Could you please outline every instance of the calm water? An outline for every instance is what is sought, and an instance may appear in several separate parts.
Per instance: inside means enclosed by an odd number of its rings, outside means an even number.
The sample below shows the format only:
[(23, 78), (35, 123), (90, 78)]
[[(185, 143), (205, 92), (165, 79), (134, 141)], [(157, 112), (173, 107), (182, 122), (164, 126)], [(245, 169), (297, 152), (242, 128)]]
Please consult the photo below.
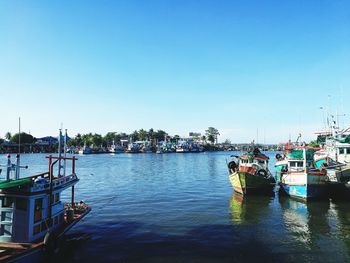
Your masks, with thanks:
[[(69, 232), (66, 244), (59, 256), (59, 261), (70, 262), (249, 262), (254, 260), (274, 262), (341, 262), (350, 261), (350, 203), (345, 201), (339, 202), (322, 201), (305, 204), (286, 197), (253, 197), (243, 198), (234, 194), (228, 180), (225, 160), (231, 153), (221, 152), (217, 153), (183, 154), (146, 154), (130, 155), (126, 154), (110, 155), (79, 156), (77, 173), (81, 180), (77, 185), (76, 200), (83, 200), (93, 206), (92, 212)], [(27, 164), (31, 167), (21, 175), (41, 172), (47, 168), (44, 155), (29, 155), (22, 155), (22, 164)], [(273, 165), (274, 153), (269, 153)], [(65, 196), (69, 201), (69, 190)]]

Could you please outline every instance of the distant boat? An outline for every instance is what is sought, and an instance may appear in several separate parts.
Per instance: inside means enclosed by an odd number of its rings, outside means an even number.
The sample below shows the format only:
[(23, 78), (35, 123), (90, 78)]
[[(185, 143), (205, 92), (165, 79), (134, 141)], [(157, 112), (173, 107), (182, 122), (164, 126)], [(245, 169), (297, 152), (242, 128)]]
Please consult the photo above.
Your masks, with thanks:
[(128, 148), (127, 147), (126, 153), (138, 153), (140, 152), (140, 148), (139, 144), (135, 143), (129, 143)]
[(185, 141), (180, 141), (176, 146), (176, 153), (186, 153), (190, 152), (189, 146), (187, 142)]
[(93, 153), (93, 149), (84, 145), (84, 147), (77, 152), (82, 155), (88, 154), (92, 154)]
[(323, 148), (315, 152), (314, 159), (315, 167), (325, 170), (327, 173), (327, 177), (326, 179), (329, 185), (330, 189), (330, 194), (333, 196), (344, 194), (350, 195), (349, 185), (350, 179), (350, 135), (348, 134), (340, 133), (335, 136), (331, 136), (326, 139), (325, 144)]
[(229, 175), (229, 180), (235, 192), (245, 195), (259, 193), (272, 194), (276, 182), (274, 178), (268, 169), (268, 165), (269, 157), (261, 153), (257, 147), (254, 150), (245, 154), (238, 156), (231, 156), (234, 158), (228, 163)]
[(139, 151), (142, 153), (152, 153), (153, 151), (152, 147), (151, 146), (149, 141), (136, 141), (135, 143), (139, 145), (140, 149)]
[(111, 153), (122, 153), (126, 150), (125, 149), (123, 146), (119, 145), (115, 145), (115, 143), (113, 140), (113, 144), (109, 147), (108, 151)]

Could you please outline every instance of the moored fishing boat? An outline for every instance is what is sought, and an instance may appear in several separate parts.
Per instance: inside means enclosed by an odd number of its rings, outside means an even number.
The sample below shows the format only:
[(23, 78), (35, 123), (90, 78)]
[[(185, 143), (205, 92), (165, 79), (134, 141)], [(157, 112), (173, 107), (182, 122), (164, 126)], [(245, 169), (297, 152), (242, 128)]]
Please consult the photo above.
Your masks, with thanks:
[(176, 153), (186, 153), (190, 152), (189, 145), (186, 141), (179, 141), (177, 145), (176, 146)]
[(335, 126), (330, 126), (329, 131), (325, 132), (318, 133), (317, 141), (322, 145), (321, 149), (315, 152), (314, 157), (315, 166), (326, 171), (326, 179), (329, 186), (329, 193), (331, 197), (350, 196), (350, 139), (349, 128), (342, 130)]
[[(79, 180), (75, 172), (75, 164), (77, 159), (74, 157), (61, 156), (61, 148), (59, 145), (59, 156), (47, 156), (48, 162), (48, 171), (40, 174), (22, 178), (20, 178), (20, 169), (25, 167), (20, 165), (20, 154), (17, 155), (17, 162), (13, 164), (8, 154), (7, 164), (2, 166), (6, 168), (6, 179), (0, 182), (0, 229), (0, 262), (37, 262), (44, 261), (49, 262), (48, 257), (53, 254), (65, 233), (90, 212), (91, 208), (83, 202), (76, 203), (74, 200), (74, 189), (75, 185)], [(71, 200), (68, 204), (61, 201), (61, 193), (65, 190), (71, 188)], [(66, 163), (71, 161), (71, 173), (66, 173)], [(58, 171), (54, 175), (54, 167), (57, 163)]]
[(314, 166), (313, 155), (316, 150), (317, 149), (305, 146), (297, 146), (290, 149), (283, 158), (281, 155), (276, 165), (277, 169), (276, 169), (280, 176), (279, 175), (280, 184), (285, 193), (292, 197), (305, 200), (322, 198), (323, 197), (327, 197), (328, 191), (328, 186), (326, 182), (326, 172)]
[(247, 153), (240, 156), (232, 156), (234, 159), (228, 163), (229, 174), (229, 179), (233, 188), (235, 192), (242, 194), (246, 194), (263, 193), (272, 194), (275, 184), (275, 180), (270, 172), (268, 168), (268, 163), (269, 157), (261, 153), (258, 148), (257, 148), (252, 151)]

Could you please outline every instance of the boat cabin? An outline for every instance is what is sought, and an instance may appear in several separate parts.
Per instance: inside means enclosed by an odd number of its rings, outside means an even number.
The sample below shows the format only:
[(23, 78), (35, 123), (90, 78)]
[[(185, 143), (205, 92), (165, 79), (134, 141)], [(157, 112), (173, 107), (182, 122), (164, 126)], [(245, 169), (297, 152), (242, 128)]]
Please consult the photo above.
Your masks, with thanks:
[(254, 150), (254, 152), (249, 153), (239, 156), (239, 171), (242, 172), (246, 172), (254, 174), (259, 170), (262, 169), (268, 171), (268, 163), (269, 157), (261, 153), (257, 150)]
[[(48, 233), (64, 225), (65, 223), (65, 211), (64, 204), (61, 200), (61, 193), (68, 188), (72, 188), (72, 207), (74, 207), (74, 186), (79, 180), (75, 173), (75, 164), (76, 158), (55, 157), (51, 156), (47, 156), (49, 163), (49, 167), (48, 172), (33, 176), (19, 179), (19, 174), (20, 165), (7, 165), (7, 179), (0, 182), (0, 242), (12, 242), (29, 243), (42, 238)], [(72, 169), (70, 174), (66, 175), (64, 168), (67, 161), (72, 161)], [(54, 176), (53, 167), (57, 162), (59, 166), (58, 174)], [(16, 174), (12, 180), (11, 176), (13, 170)], [(11, 163), (9, 155), (7, 164)]]

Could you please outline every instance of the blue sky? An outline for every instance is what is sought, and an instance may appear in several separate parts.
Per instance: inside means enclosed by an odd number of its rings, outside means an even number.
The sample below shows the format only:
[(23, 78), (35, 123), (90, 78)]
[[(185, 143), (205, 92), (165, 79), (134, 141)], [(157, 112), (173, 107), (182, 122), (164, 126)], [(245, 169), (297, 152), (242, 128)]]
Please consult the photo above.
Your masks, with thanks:
[(0, 1), (0, 89), (1, 93), (0, 114), (0, 137), (8, 131), (16, 132), (19, 115), (22, 119), (22, 129), (38, 136), (55, 134), (62, 122), (71, 134), (90, 132), (105, 133), (109, 131), (131, 131), (142, 128), (164, 129), (172, 134), (186, 135), (190, 131), (203, 132), (209, 125), (218, 128), (221, 133), (220, 140), (229, 139), (233, 142), (249, 142), (257, 137), (257, 128), (260, 142), (273, 143), (281, 142), (302, 133), (305, 141), (314, 138), (314, 132), (322, 127), (322, 112), (319, 107), (330, 107), (333, 112), (341, 112), (347, 114), (341, 121), (350, 125), (350, 1), (184, 1), (129, 1)]

